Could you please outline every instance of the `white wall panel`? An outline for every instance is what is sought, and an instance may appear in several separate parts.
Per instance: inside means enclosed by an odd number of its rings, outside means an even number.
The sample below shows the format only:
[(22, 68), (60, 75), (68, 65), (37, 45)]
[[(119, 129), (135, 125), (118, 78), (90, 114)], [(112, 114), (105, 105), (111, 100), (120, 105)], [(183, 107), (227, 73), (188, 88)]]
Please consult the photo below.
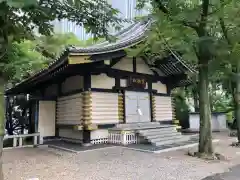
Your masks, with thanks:
[(38, 130), (40, 132), (40, 136), (43, 137), (51, 136), (55, 136), (55, 114), (56, 102), (54, 101), (39, 101), (39, 107)]

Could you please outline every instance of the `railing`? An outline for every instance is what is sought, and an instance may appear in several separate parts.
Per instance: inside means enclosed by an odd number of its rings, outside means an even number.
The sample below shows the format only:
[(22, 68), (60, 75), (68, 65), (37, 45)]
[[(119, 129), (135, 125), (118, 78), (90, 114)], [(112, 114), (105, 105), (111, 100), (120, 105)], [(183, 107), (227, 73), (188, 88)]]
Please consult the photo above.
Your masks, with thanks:
[[(42, 142), (40, 137), (40, 133), (35, 133), (31, 134), (27, 134), (15, 135), (6, 136), (5, 135), (4, 140), (9, 139), (13, 139), (13, 143), (12, 147), (25, 147), (41, 144), (41, 142)], [(31, 137), (33, 138), (32, 142), (29, 142), (28, 140), (28, 144), (25, 144), (24, 139), (25, 141), (28, 137), (29, 138)]]
[(109, 130), (108, 142), (112, 144), (120, 144), (124, 145), (131, 144), (135, 144), (139, 143), (139, 138), (135, 132), (133, 131), (115, 131), (111, 130), (110, 132)]

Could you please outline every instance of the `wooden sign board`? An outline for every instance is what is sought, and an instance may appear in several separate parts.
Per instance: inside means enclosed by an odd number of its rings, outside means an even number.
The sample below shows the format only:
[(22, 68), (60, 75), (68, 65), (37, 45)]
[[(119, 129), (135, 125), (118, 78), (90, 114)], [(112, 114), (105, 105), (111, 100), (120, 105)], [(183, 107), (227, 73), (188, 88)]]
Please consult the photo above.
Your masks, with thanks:
[(129, 77), (128, 82), (128, 87), (139, 88), (143, 88), (143, 90), (146, 86), (146, 80), (144, 78), (136, 77)]
[(88, 63), (92, 62), (89, 57), (90, 56), (69, 56), (68, 59), (68, 64), (81, 64)]

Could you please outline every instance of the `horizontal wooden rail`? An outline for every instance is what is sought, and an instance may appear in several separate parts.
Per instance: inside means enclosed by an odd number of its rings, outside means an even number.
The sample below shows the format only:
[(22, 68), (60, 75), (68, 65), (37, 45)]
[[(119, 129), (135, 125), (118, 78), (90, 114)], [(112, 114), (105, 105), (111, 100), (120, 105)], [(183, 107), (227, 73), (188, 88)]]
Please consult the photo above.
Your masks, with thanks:
[[(23, 147), (26, 145), (23, 145), (23, 139), (29, 137), (33, 137), (33, 143), (30, 145), (36, 145), (40, 144), (40, 133), (35, 133), (31, 134), (27, 134), (13, 135), (6, 136), (5, 135), (4, 140), (9, 139), (13, 139), (13, 147)], [(28, 144), (27, 146), (29, 146)]]

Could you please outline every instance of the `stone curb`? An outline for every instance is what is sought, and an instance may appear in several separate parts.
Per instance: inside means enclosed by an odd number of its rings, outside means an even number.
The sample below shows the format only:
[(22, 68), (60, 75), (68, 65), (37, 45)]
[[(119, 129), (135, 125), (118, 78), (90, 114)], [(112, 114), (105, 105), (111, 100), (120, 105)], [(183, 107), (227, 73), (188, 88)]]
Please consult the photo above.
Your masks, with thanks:
[[(169, 148), (162, 150), (155, 151), (152, 153), (158, 153), (159, 154), (160, 153), (173, 151), (177, 150), (184, 149), (196, 146), (200, 143), (193, 143), (191, 144), (185, 145), (177, 147)], [(212, 140), (213, 143), (219, 142), (221, 140), (217, 139)]]
[(78, 151), (74, 150), (58, 146), (54, 145), (46, 145), (47, 147), (61, 150), (69, 152), (78, 154), (79, 153), (89, 152), (94, 151), (108, 149), (112, 148), (116, 148), (118, 146), (105, 147), (93, 149)]

